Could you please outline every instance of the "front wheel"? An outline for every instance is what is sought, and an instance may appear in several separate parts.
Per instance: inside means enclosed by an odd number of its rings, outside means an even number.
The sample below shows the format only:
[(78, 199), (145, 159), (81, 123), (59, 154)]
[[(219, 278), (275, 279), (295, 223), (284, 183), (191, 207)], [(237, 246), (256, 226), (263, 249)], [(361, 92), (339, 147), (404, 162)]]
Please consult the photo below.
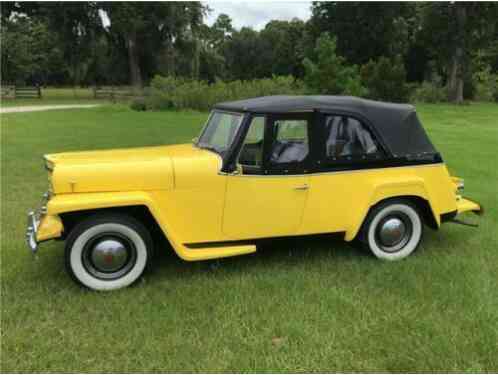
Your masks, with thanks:
[(129, 216), (116, 214), (103, 214), (90, 217), (78, 224), (71, 232), (67, 240), (65, 254), (66, 268), (75, 281), (93, 290), (114, 290), (128, 286), (137, 280), (142, 274), (152, 254), (152, 241), (149, 233), (140, 222)]
[(421, 217), (416, 207), (410, 201), (401, 199), (394, 199), (381, 203), (373, 208), (367, 217), (360, 234), (360, 239), (373, 254), (378, 258), (391, 261), (399, 260), (408, 256), (415, 251), (419, 244), (422, 236), (423, 229), (423, 225)]

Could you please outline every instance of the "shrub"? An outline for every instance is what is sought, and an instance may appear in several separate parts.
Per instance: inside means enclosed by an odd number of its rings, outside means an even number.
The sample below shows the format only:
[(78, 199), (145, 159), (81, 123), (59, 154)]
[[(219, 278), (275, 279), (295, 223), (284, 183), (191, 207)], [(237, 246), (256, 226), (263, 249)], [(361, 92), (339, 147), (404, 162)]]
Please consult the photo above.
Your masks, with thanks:
[(477, 72), (473, 75), (473, 79), (475, 87), (475, 100), (482, 101), (498, 101), (498, 75), (491, 73), (491, 69), (488, 65), (485, 68)]
[(395, 102), (407, 102), (409, 97), (409, 88), (406, 82), (406, 71), (402, 60), (399, 55), (398, 57), (391, 59), (385, 57), (381, 57), (376, 61), (370, 61), (361, 67), (361, 75), (362, 81), (368, 91), (367, 96), (372, 99)]
[(418, 87), (414, 91), (411, 97), (410, 101), (415, 102), (438, 103), (447, 101), (447, 91), (445, 87), (441, 85), (441, 80), (439, 77), (435, 77), (432, 81), (425, 81)]
[(332, 38), (326, 33), (325, 33), (317, 39), (315, 48), (316, 62), (306, 57), (303, 62), (305, 70), (305, 75), (304, 79), (309, 93), (315, 94), (334, 95), (345, 95), (364, 96), (367, 92), (362, 85), (357, 65), (347, 65), (345, 58), (336, 54), (336, 48), (337, 43), (336, 38)]
[(151, 85), (150, 94), (147, 98), (146, 103), (147, 108), (155, 110), (180, 109), (209, 110), (215, 103), (226, 101), (244, 99), (254, 97), (280, 94), (297, 95), (304, 93), (304, 87), (302, 82), (290, 76), (275, 76), (271, 78), (263, 79), (257, 79), (249, 81), (233, 81), (229, 82), (217, 81), (213, 84), (209, 84), (205, 81), (200, 81), (171, 77), (163, 77), (158, 75), (153, 78)]
[(142, 98), (136, 98), (131, 101), (130, 106), (131, 109), (137, 111), (145, 111), (146, 109), (146, 104), (144, 99)]

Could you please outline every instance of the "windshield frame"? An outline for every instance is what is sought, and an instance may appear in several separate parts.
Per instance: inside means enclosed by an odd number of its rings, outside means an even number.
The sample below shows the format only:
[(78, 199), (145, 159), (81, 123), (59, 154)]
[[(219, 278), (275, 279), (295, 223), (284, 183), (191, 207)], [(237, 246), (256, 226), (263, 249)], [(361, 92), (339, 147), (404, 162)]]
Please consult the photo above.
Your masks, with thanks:
[[(246, 115), (246, 114), (242, 112), (228, 111), (215, 109), (210, 112), (209, 116), (194, 145), (199, 148), (214, 152), (219, 155), (224, 159), (227, 154), (229, 154), (234, 145), (238, 140), (238, 135), (243, 127)], [(214, 115), (219, 113), (222, 114), (227, 114), (240, 117), (239, 123), (238, 123), (234, 133), (231, 141), (224, 150), (220, 150), (216, 148), (201, 142), (201, 140), (207, 131), (209, 127), (211, 121)]]

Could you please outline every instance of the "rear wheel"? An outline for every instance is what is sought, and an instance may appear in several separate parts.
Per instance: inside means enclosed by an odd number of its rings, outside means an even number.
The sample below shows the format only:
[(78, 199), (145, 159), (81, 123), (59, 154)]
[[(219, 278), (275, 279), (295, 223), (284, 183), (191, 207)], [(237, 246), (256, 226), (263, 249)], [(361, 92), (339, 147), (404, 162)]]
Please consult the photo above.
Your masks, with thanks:
[(362, 227), (359, 237), (360, 241), (378, 258), (391, 261), (403, 259), (415, 251), (419, 244), (423, 233), (423, 225), (421, 217), (416, 206), (407, 200), (401, 199), (393, 199), (381, 203), (373, 208), (367, 217)]
[(149, 233), (140, 222), (130, 216), (119, 214), (103, 214), (90, 217), (75, 226), (68, 237), (65, 252), (66, 268), (75, 281), (93, 290), (111, 290), (123, 288), (133, 283), (141, 276), (151, 257), (153, 244)]

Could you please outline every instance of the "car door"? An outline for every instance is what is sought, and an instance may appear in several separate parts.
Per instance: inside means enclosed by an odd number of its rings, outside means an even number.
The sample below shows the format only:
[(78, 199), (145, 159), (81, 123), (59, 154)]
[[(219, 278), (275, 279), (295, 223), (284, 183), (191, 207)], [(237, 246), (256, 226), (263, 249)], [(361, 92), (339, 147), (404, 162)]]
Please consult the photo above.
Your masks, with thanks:
[(252, 116), (238, 159), (238, 174), (227, 175), (227, 180), (223, 221), (223, 233), (233, 239), (244, 239), (294, 235), (299, 229), (308, 192), (309, 182), (306, 172), (311, 157), (309, 137), (312, 116), (308, 114), (293, 114), (295, 115)]
[(378, 167), (384, 156), (384, 151), (367, 124), (358, 118), (342, 114), (320, 114), (317, 129), (320, 134), (317, 155), (317, 170), (310, 177), (310, 188), (302, 223), (299, 234), (341, 232), (346, 230), (351, 222), (356, 222), (358, 210), (367, 207), (370, 199), (372, 177), (379, 171)]

